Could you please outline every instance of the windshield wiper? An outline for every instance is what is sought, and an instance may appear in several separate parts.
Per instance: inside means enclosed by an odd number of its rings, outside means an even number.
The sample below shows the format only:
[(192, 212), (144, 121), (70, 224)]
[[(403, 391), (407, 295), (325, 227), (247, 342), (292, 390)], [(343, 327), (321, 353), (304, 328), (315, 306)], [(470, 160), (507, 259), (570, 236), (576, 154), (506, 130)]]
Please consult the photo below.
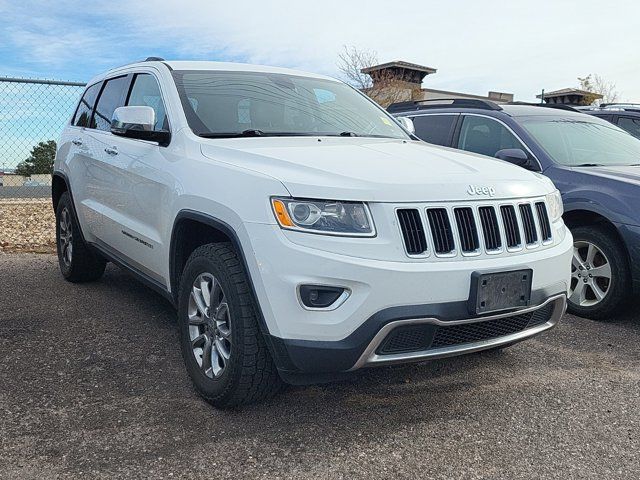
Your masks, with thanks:
[(241, 132), (201, 132), (196, 134), (199, 136), (205, 138), (224, 138), (243, 137), (247, 137), (262, 136), (266, 133), (258, 129), (248, 129)]
[(350, 131), (344, 131), (340, 133), (339, 136), (344, 137), (358, 137), (359, 135), (354, 132)]
[(248, 129), (240, 132), (205, 132), (197, 133), (197, 135), (203, 138), (227, 138), (250, 137), (277, 137), (281, 136), (286, 137), (294, 137), (298, 136), (302, 137), (311, 136), (318, 136), (318, 134), (310, 132), (293, 132), (281, 131), (283, 132), (275, 131), (273, 132), (256, 129)]
[(591, 163), (582, 163), (584, 164), (572, 165), (575, 167), (597, 167), (604, 166), (603, 164)]

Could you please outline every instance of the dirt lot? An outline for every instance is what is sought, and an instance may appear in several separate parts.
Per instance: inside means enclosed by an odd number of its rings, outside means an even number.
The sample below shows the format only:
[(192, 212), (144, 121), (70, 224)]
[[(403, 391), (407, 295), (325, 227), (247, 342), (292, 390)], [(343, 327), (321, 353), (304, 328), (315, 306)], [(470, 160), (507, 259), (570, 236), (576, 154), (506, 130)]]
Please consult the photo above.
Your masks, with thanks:
[(0, 199), (0, 252), (27, 252), (50, 253), (55, 251), (55, 218), (50, 198), (41, 199)]
[(215, 410), (197, 398), (184, 371), (171, 307), (161, 298), (110, 265), (104, 280), (88, 285), (72, 285), (61, 280), (53, 255), (0, 255), (0, 478), (68, 478), (89, 477), (178, 478), (295, 478), (354, 479), (419, 478), (510, 479), (553, 478), (640, 479), (640, 319), (637, 314), (602, 323), (567, 316), (557, 329), (500, 353), (486, 353), (416, 365), (370, 370), (348, 383), (289, 389), (268, 403), (228, 413)]

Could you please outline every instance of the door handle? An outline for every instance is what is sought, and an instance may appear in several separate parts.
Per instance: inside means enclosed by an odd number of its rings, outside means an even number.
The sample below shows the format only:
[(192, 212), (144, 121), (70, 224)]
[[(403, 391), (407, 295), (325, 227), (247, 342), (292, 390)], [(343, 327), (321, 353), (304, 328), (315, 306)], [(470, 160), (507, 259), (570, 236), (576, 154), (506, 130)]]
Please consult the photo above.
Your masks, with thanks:
[(116, 147), (106, 147), (104, 150), (107, 154), (112, 155), (117, 155), (118, 153), (118, 151)]
[(73, 140), (72, 139), (72, 144), (73, 144), (77, 146), (81, 146), (83, 143), (81, 138), (77, 138)]

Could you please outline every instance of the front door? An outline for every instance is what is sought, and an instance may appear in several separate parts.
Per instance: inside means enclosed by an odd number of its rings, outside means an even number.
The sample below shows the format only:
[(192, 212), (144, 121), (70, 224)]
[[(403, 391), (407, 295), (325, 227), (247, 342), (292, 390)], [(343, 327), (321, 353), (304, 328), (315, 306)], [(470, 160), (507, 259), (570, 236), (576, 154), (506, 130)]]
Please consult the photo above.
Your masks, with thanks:
[[(110, 131), (110, 120), (117, 105), (147, 105), (155, 108), (157, 128), (167, 125), (162, 100), (155, 78), (149, 74), (138, 74), (127, 78), (122, 95), (101, 96), (96, 107), (96, 128), (86, 132), (92, 153), (91, 197), (102, 218), (102, 225), (95, 232), (100, 245), (131, 266), (164, 286), (161, 274), (164, 270), (162, 260), (165, 247), (161, 233), (169, 216), (166, 210), (167, 196), (171, 191), (173, 185), (165, 172), (165, 147), (160, 147), (157, 143), (115, 136)], [(109, 80), (102, 92), (108, 92)]]

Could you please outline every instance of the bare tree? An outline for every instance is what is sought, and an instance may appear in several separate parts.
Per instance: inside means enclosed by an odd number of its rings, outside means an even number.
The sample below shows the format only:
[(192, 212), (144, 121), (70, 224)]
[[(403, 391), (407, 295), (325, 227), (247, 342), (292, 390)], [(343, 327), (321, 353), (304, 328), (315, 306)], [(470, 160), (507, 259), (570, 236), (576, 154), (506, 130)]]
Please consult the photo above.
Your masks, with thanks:
[(617, 90), (615, 83), (606, 80), (598, 74), (590, 74), (585, 77), (578, 79), (580, 83), (580, 88), (584, 90), (604, 96), (602, 99), (591, 98), (587, 98), (586, 103), (589, 105), (597, 105), (601, 103), (615, 103), (619, 98), (619, 93)]
[(383, 107), (401, 101), (411, 100), (415, 93), (404, 83), (386, 71), (378, 71), (371, 74), (365, 73), (361, 70), (378, 64), (378, 57), (375, 51), (357, 48), (353, 46), (343, 46), (343, 50), (338, 56), (337, 66), (344, 80), (351, 85), (360, 90)]
[(344, 45), (342, 53), (338, 54), (338, 61), (337, 66), (347, 84), (348, 83), (357, 89), (364, 90), (371, 88), (373, 84), (372, 79), (368, 74), (362, 73), (362, 69), (370, 67), (378, 63), (377, 53), (375, 51), (359, 49), (353, 46), (348, 46)]

